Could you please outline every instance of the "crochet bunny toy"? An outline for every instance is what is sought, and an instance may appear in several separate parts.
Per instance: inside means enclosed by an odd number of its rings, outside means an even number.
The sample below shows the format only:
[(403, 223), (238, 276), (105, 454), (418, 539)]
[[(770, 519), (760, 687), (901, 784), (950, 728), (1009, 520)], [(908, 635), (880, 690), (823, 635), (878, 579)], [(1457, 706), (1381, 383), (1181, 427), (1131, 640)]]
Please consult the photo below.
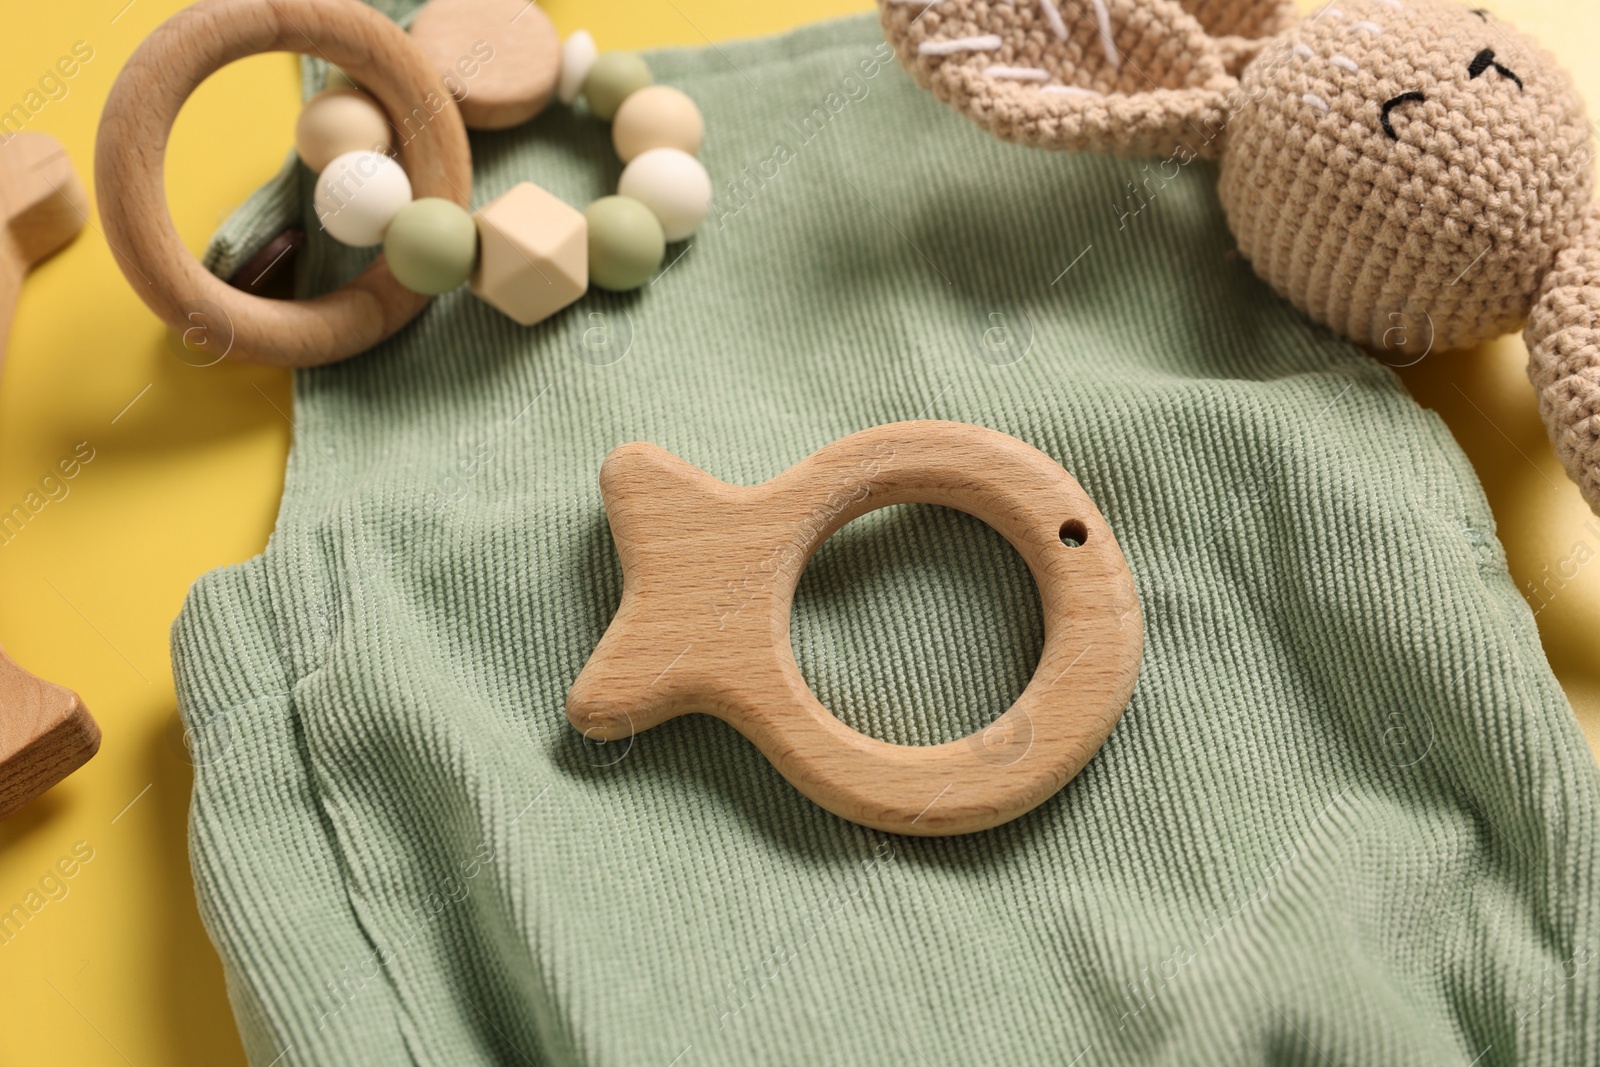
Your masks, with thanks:
[(1160, 157), (1168, 171), (1199, 158), (1220, 158), (1220, 200), (1241, 251), (1261, 277), (1310, 317), (1359, 344), (1412, 354), (1471, 345), (1526, 326), (1532, 379), (1553, 445), (1590, 506), (1600, 512), (1600, 211), (1593, 203), (1590, 127), (1570, 78), (1538, 44), (1487, 12), (1443, 0), (1338, 0), (1302, 20), (1289, 0), (880, 0), (886, 36), (919, 83), (1005, 140), (1044, 147)]

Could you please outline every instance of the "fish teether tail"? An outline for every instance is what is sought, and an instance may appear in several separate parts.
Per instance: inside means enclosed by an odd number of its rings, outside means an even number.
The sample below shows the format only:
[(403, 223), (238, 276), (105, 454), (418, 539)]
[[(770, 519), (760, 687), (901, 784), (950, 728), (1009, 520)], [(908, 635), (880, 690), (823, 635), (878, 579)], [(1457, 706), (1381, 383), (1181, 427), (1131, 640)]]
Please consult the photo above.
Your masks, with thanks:
[(624, 595), (615, 619), (568, 695), (568, 715), (586, 738), (603, 741), (619, 740), (681, 714), (681, 685), (689, 672), (671, 670), (680, 654), (687, 655), (699, 640), (703, 658), (708, 636), (724, 630), (723, 606), (733, 602), (730, 591), (706, 584), (701, 570), (740, 548), (723, 539), (730, 511), (738, 508), (739, 488), (722, 483), (656, 445), (641, 442), (620, 446), (609, 454), (601, 468), (600, 483), (608, 520), (624, 571)]
[[(980, 427), (944, 422), (914, 422), (877, 427), (834, 442), (766, 483), (752, 487), (729, 486), (653, 445), (630, 443), (612, 452), (602, 468), (600, 488), (625, 578), (618, 612), (568, 693), (567, 710), (572, 725), (591, 740), (619, 740), (688, 712), (705, 712), (727, 721), (755, 744), (793, 786), (824, 808), (852, 821), (899, 834), (938, 835), (978, 831), (1014, 818), (1043, 802), (1065, 785), (1103, 743), (1131, 696), (1142, 651), (1142, 622), (1131, 576), (1108, 525), (1076, 481), (1049, 457), (1018, 440)], [(830, 534), (871, 509), (907, 502), (942, 504), (969, 512), (997, 529), (1022, 554), (1039, 584), (1046, 625), (1045, 646), (1033, 680), (1012, 707), (979, 736), (938, 746), (900, 747), (857, 733), (829, 714), (811, 691), (794, 660), (789, 629), (794, 592), (807, 561)], [(990, 732), (1008, 744), (989, 745)]]

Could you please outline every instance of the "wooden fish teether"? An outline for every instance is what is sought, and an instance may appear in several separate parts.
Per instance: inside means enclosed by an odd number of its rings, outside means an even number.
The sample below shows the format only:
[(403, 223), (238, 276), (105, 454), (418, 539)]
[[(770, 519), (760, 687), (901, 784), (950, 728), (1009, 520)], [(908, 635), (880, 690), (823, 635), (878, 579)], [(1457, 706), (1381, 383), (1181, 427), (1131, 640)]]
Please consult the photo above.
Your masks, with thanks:
[[(601, 468), (600, 489), (625, 578), (616, 616), (567, 695), (568, 718), (589, 739), (616, 741), (693, 710), (724, 719), (752, 742), (802, 794), (845, 819), (887, 832), (938, 837), (987, 829), (1016, 818), (1055, 795), (1104, 743), (1132, 695), (1142, 654), (1142, 618), (1131, 574), (1108, 525), (1078, 482), (1049, 456), (1014, 438), (982, 427), (952, 422), (920, 421), (879, 426), (836, 441), (762, 485), (743, 487), (723, 483), (653, 444), (633, 443), (614, 449)], [(1016, 702), (988, 728), (961, 740), (933, 746), (899, 746), (858, 733), (830, 714), (810, 690), (792, 654), (790, 617), (795, 589), (809, 558), (827, 538), (850, 521), (879, 507), (912, 502), (944, 505), (970, 513), (1002, 533), (1027, 563), (1039, 588), (1045, 625), (1045, 643), (1034, 676)]]

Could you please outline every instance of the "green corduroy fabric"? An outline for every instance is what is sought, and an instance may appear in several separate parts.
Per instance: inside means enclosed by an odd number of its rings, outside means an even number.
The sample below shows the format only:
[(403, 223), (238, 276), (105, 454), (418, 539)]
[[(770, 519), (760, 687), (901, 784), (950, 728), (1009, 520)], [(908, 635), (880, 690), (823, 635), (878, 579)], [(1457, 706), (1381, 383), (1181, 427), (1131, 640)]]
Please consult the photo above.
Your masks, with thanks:
[[(1210, 170), (1055, 154), (1002, 145), (913, 88), (865, 17), (768, 40), (653, 55), (654, 69), (704, 108), (717, 211), (652, 284), (635, 295), (593, 294), (540, 327), (519, 328), (464, 290), (442, 297), (394, 340), (350, 362), (296, 375), (296, 431), (281, 514), (264, 555), (200, 579), (173, 630), (181, 709), (196, 744), (191, 852), (198, 896), (255, 1063), (940, 1064), (1004, 1063), (1571, 1064), (1595, 1061), (1600, 1024), (1600, 781), (1510, 578), (1475, 476), (1439, 420), (1410, 401), (1388, 369), (1303, 320), (1254, 277), (1226, 234)], [(595, 481), (608, 449), (651, 440), (728, 482), (756, 483), (855, 429), (921, 416), (969, 421), (1016, 435), (1061, 461), (1098, 501), (1130, 561), (1146, 616), (1147, 651), (1135, 698), (1104, 748), (1058, 797), (991, 832), (946, 839), (898, 839), (841, 821), (802, 798), (729, 726), (695, 715), (613, 746), (586, 746), (564, 720), (563, 696), (618, 605), (621, 578)], [(794, 620), (796, 658), (822, 701), (854, 727), (899, 743), (935, 743), (979, 730), (1021, 692), (1043, 639), (1037, 597), (1022, 561), (981, 522), (935, 507), (893, 507), (854, 522), (822, 549), (803, 578)], [(473, 136), (477, 204), (531, 178), (576, 206), (613, 191), (619, 170), (603, 126), (557, 106), (525, 128)], [(292, 171), (230, 227), (229, 248), (248, 249), (305, 198), (306, 175)], [(303, 268), (308, 290), (334, 285), (363, 258), (314, 238)]]

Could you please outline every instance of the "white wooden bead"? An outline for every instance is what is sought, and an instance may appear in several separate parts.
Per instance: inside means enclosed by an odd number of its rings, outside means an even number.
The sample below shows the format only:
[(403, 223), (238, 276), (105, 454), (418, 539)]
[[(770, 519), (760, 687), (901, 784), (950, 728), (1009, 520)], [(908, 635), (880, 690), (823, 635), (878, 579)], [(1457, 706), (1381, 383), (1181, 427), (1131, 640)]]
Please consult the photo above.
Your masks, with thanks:
[(644, 152), (626, 165), (619, 180), (618, 194), (644, 202), (661, 222), (667, 241), (679, 241), (691, 236), (708, 214), (712, 197), (711, 180), (706, 170), (694, 156), (675, 148), (655, 148)]
[(319, 173), (335, 158), (347, 152), (362, 150), (385, 152), (390, 146), (390, 127), (385, 112), (369, 95), (355, 88), (335, 88), (318, 94), (308, 101), (298, 117), (295, 129), (295, 144), (299, 156), (312, 171)]
[(653, 85), (636, 91), (627, 97), (617, 111), (612, 124), (613, 143), (620, 159), (626, 164), (652, 148), (670, 147), (695, 155), (700, 149), (704, 134), (703, 118), (693, 100), (676, 88), (664, 85)]
[(557, 91), (558, 99), (564, 104), (571, 104), (581, 94), (583, 85), (589, 71), (598, 55), (598, 49), (592, 36), (588, 31), (580, 29), (571, 34), (561, 46), (561, 66)]
[(380, 244), (391, 220), (412, 198), (411, 184), (402, 167), (384, 154), (370, 151), (353, 151), (336, 157), (319, 177), (314, 194), (314, 207), (319, 220), (330, 236), (345, 244), (357, 247), (368, 247)]

